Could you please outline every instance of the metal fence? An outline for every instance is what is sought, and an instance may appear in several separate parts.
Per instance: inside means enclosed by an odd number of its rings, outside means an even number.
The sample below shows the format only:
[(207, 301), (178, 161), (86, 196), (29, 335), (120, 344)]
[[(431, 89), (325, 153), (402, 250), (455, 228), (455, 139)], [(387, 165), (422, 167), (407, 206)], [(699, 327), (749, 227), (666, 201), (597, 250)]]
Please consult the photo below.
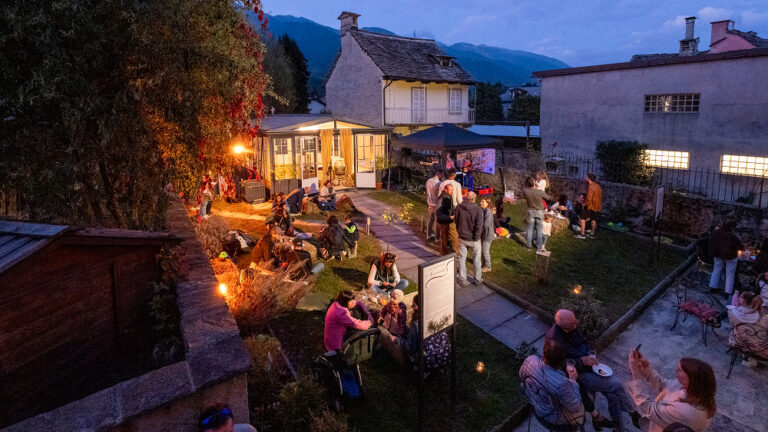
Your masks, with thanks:
[(588, 173), (595, 173), (601, 180), (647, 187), (665, 186), (665, 191), (731, 203), (740, 203), (768, 209), (768, 174), (762, 177), (725, 174), (710, 168), (671, 169), (645, 166), (641, 164), (630, 164), (619, 162), (601, 163), (599, 160), (572, 156), (549, 156), (543, 158), (547, 174), (575, 179), (584, 179)]

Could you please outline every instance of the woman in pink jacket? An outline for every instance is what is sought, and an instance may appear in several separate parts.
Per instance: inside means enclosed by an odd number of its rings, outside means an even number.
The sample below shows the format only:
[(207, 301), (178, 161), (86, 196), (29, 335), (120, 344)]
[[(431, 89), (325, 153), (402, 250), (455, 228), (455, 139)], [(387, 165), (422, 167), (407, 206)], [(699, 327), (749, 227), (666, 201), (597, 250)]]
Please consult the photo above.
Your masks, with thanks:
[(338, 350), (342, 347), (345, 333), (347, 328), (353, 328), (359, 330), (366, 330), (372, 325), (372, 319), (370, 314), (363, 304), (359, 305), (365, 312), (368, 318), (367, 320), (358, 320), (351, 316), (350, 309), (354, 308), (357, 304), (354, 298), (354, 294), (348, 290), (343, 290), (338, 295), (336, 299), (329, 308), (326, 314), (324, 332), (324, 340), (325, 346), (328, 351)]

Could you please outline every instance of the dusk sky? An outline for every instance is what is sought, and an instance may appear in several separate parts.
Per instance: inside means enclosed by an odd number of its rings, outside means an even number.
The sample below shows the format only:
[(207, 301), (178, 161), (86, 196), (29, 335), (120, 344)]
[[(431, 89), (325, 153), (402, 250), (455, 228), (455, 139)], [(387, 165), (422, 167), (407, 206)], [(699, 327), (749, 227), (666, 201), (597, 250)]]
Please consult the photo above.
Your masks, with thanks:
[(488, 0), (480, 1), (458, 0), (341, 0), (328, 1), (307, 0), (263, 0), (263, 7), (268, 13), (301, 16), (328, 26), (338, 27), (337, 15), (344, 9), (361, 14), (360, 26), (382, 27), (402, 35), (432, 38), (448, 44), (467, 42), (529, 51), (557, 58), (573, 66), (628, 61), (633, 54), (676, 52), (684, 33), (684, 17), (697, 16), (695, 36), (700, 37), (699, 50), (707, 50), (710, 40), (710, 21), (729, 19), (735, 21), (735, 28), (744, 31), (754, 31), (763, 38), (768, 38), (768, 0), (699, 1), (691, 0), (516, 0)]

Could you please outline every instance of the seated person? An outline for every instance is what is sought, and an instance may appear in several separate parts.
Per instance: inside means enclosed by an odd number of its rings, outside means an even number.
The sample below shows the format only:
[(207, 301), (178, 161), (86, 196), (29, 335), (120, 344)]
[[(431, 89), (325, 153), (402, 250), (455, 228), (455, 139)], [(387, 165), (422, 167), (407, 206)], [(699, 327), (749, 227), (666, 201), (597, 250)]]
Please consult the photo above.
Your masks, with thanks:
[(378, 326), (385, 328), (394, 336), (406, 336), (406, 331), (407, 311), (405, 303), (401, 302), (404, 296), (403, 290), (395, 289), (391, 292), (389, 301), (381, 310), (379, 314), (378, 321)]
[(332, 202), (335, 200), (335, 195), (333, 192), (333, 187), (331, 182), (332, 181), (328, 180), (324, 182), (319, 195), (321, 200)]
[(324, 268), (323, 262), (313, 266), (311, 254), (303, 248), (304, 244), (302, 239), (295, 239), (292, 241), (293, 247), (288, 253), (286, 261), (288, 269), (290, 270), (290, 280), (299, 280), (320, 273)]
[[(347, 328), (353, 328), (359, 330), (366, 330), (372, 326), (372, 320), (365, 320), (357, 319), (351, 316), (350, 310), (356, 307), (357, 303), (352, 292), (348, 290), (343, 290), (338, 295), (326, 312), (324, 330), (324, 343), (327, 351), (332, 351), (341, 349), (343, 344), (345, 333)], [(361, 307), (367, 312), (365, 306), (361, 304)]]
[(395, 263), (396, 259), (395, 255), (391, 253), (382, 253), (376, 262), (372, 263), (367, 283), (369, 288), (373, 289), (380, 292), (390, 291), (396, 289), (404, 291), (408, 284), (408, 280), (401, 279)]
[(555, 341), (561, 344), (567, 352), (567, 358), (575, 361), (578, 374), (578, 381), (583, 391), (597, 393), (601, 393), (606, 397), (612, 421), (606, 421), (595, 407), (593, 402), (587, 397), (582, 398), (586, 410), (590, 412), (594, 425), (612, 427), (620, 430), (624, 430), (622, 423), (622, 411), (629, 412), (635, 425), (640, 417), (634, 408), (634, 404), (627, 394), (621, 382), (614, 376), (605, 377), (598, 375), (592, 370), (592, 366), (599, 363), (595, 356), (590, 355), (591, 350), (585, 338), (578, 329), (578, 321), (572, 311), (561, 309), (555, 313), (555, 324), (545, 333), (545, 341)]
[(348, 255), (350, 258), (354, 258), (357, 256), (357, 252), (359, 237), (359, 231), (355, 223), (352, 219), (350, 214), (346, 214), (344, 218), (345, 225), (344, 238), (346, 245), (349, 250)]
[[(729, 345), (732, 346), (740, 345), (756, 355), (768, 359), (768, 343), (765, 339), (765, 331), (768, 331), (768, 318), (765, 314), (762, 297), (751, 292), (741, 292), (738, 296), (738, 306), (727, 305), (729, 321), (732, 329), (729, 338)], [(734, 328), (738, 325), (743, 323), (750, 324), (752, 328), (745, 326), (738, 328)], [(756, 334), (755, 329), (766, 329), (764, 330), (759, 330)]]
[(282, 191), (273, 197), (272, 208), (273, 213), (276, 208), (284, 206), (285, 200), (285, 195)]
[(303, 205), (305, 196), (310, 193), (310, 187), (305, 187), (303, 188), (298, 188), (291, 192), (285, 199), (286, 205), (288, 206), (290, 213), (294, 214), (298, 214), (302, 212)]
[(282, 231), (276, 227), (271, 227), (268, 233), (261, 237), (256, 244), (253, 251), (253, 256), (252, 258), (253, 262), (261, 264), (265, 268), (275, 268), (275, 244), (282, 241)]
[(344, 250), (344, 233), (345, 229), (338, 223), (338, 218), (334, 215), (330, 215), (327, 220), (327, 226), (316, 236), (320, 246), (320, 256), (325, 259), (331, 259), (335, 257), (340, 260), (342, 259), (342, 253)]
[[(411, 322), (405, 334), (397, 337), (390, 334), (386, 328), (380, 328), (381, 332), (380, 341), (383, 347), (398, 363), (405, 365), (409, 363), (416, 364), (418, 357), (418, 352), (421, 345), (421, 328), (419, 314), (419, 293), (413, 297), (412, 308), (413, 312)], [(441, 332), (425, 341), (423, 348), (425, 369), (431, 370), (443, 367), (450, 361), (451, 344), (447, 332)]]
[(588, 214), (586, 206), (586, 193), (581, 193), (576, 203), (573, 204), (573, 211), (569, 215), (569, 221), (572, 226), (577, 226), (573, 229), (580, 233), (580, 228), (578, 228), (580, 224), (581, 219), (588, 219)]
[(568, 200), (566, 194), (562, 194), (558, 196), (558, 201), (551, 206), (551, 210), (558, 212), (562, 216), (569, 217), (570, 213), (574, 211), (573, 205), (570, 200)]
[(256, 430), (252, 425), (243, 423), (241, 424), (235, 424), (235, 422), (232, 410), (228, 405), (221, 403), (215, 403), (205, 408), (200, 415), (198, 419), (198, 428), (200, 432), (256, 432)]
[(295, 232), (293, 225), (294, 220), (284, 205), (274, 208), (273, 213), (270, 217), (267, 218), (268, 222), (272, 223), (276, 226), (281, 229), (284, 234), (288, 236), (293, 236)]
[(563, 346), (554, 340), (550, 340), (544, 343), (542, 359), (534, 354), (526, 358), (518, 372), (526, 395), (534, 410), (536, 416), (548, 429), (567, 430), (578, 430), (578, 426), (584, 423), (585, 413), (581, 399), (579, 386), (577, 382), (578, 374), (574, 367), (565, 368), (566, 352)]

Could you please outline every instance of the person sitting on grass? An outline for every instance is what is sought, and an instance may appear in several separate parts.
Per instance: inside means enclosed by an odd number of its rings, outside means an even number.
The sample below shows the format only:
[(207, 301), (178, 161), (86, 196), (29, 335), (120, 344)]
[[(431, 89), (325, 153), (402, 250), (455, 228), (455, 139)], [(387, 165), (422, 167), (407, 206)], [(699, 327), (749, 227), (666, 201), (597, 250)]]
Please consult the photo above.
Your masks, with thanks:
[(391, 291), (397, 289), (404, 291), (408, 285), (408, 281), (401, 278), (395, 263), (396, 259), (396, 255), (389, 253), (381, 253), (379, 260), (375, 261), (371, 266), (367, 283), (368, 287), (380, 293)]
[(358, 228), (355, 223), (352, 219), (350, 214), (345, 214), (344, 219), (345, 223), (344, 228), (344, 238), (346, 245), (349, 250), (347, 256), (351, 258), (357, 258), (357, 253), (359, 238), (359, 232)]
[[(358, 304), (354, 298), (354, 294), (349, 290), (341, 290), (334, 301), (326, 312), (324, 328), (324, 343), (327, 351), (341, 350), (347, 328), (353, 328), (359, 330), (366, 330), (372, 326), (372, 319), (356, 319), (351, 315), (350, 310), (355, 308)], [(364, 305), (360, 304), (360, 306), (370, 318), (370, 315)]]
[[(413, 312), (411, 322), (405, 334), (401, 336), (392, 336), (386, 328), (381, 328), (381, 334), (380, 341), (384, 350), (388, 352), (399, 364), (404, 365), (411, 364), (417, 368), (419, 347), (422, 346), (421, 335), (421, 328), (419, 308), (419, 293), (413, 297), (412, 308)], [(450, 361), (451, 345), (447, 332), (441, 332), (427, 340), (423, 345), (424, 359), (424, 365), (427, 372), (444, 366)]]
[(332, 184), (330, 180), (326, 180), (323, 185), (320, 191), (319, 195), (320, 199), (331, 202), (334, 202), (335, 198), (335, 194), (333, 193), (333, 189)]
[(327, 218), (327, 225), (318, 235), (317, 239), (320, 245), (320, 255), (325, 259), (331, 259), (336, 258), (341, 261), (345, 243), (344, 238), (345, 229), (340, 225), (336, 216), (332, 215)]
[(649, 423), (642, 429), (651, 432), (660, 432), (671, 430), (670, 426), (682, 424), (694, 432), (704, 431), (708, 428), (716, 412), (715, 394), (717, 385), (714, 373), (710, 365), (700, 360), (692, 358), (681, 358), (677, 365), (676, 380), (665, 380), (652, 368), (639, 351), (630, 350), (628, 363), (633, 379), (628, 385), (628, 389), (644, 419), (643, 423)]
[(267, 225), (279, 227), (286, 236), (293, 236), (295, 232), (293, 225), (294, 220), (284, 205), (275, 207), (271, 215), (267, 217), (266, 221)]
[(285, 194), (282, 192), (278, 192), (273, 198), (272, 207), (272, 211), (274, 212), (276, 208), (285, 206)]
[(552, 205), (552, 210), (559, 213), (562, 216), (568, 218), (574, 210), (573, 206), (570, 200), (568, 200), (566, 194), (560, 194), (557, 202)]
[(407, 311), (405, 303), (401, 302), (404, 296), (403, 290), (395, 289), (391, 291), (389, 302), (380, 310), (378, 321), (379, 326), (387, 329), (393, 336), (405, 336), (407, 328)]
[(549, 430), (566, 431), (575, 431), (584, 423), (585, 413), (581, 398), (579, 385), (577, 382), (578, 374), (575, 367), (571, 366), (566, 367), (565, 361), (567, 354), (564, 347), (559, 343), (553, 340), (548, 340), (543, 347), (543, 354), (541, 358), (536, 355), (532, 355), (526, 358), (519, 371), (519, 376), (528, 400), (533, 407), (536, 418)]
[(200, 432), (256, 432), (256, 430), (251, 424), (235, 424), (234, 416), (232, 410), (228, 405), (221, 403), (214, 403), (203, 410), (198, 419), (198, 428)]
[(311, 254), (304, 249), (303, 239), (294, 239), (292, 243), (293, 247), (291, 251), (288, 252), (286, 261), (287, 266), (290, 270), (290, 280), (298, 280), (318, 274), (325, 268), (323, 262), (313, 266)]
[(252, 261), (258, 264), (265, 268), (275, 268), (275, 245), (282, 241), (282, 231), (276, 227), (271, 227), (268, 233), (261, 237), (256, 244), (253, 250), (253, 254)]

